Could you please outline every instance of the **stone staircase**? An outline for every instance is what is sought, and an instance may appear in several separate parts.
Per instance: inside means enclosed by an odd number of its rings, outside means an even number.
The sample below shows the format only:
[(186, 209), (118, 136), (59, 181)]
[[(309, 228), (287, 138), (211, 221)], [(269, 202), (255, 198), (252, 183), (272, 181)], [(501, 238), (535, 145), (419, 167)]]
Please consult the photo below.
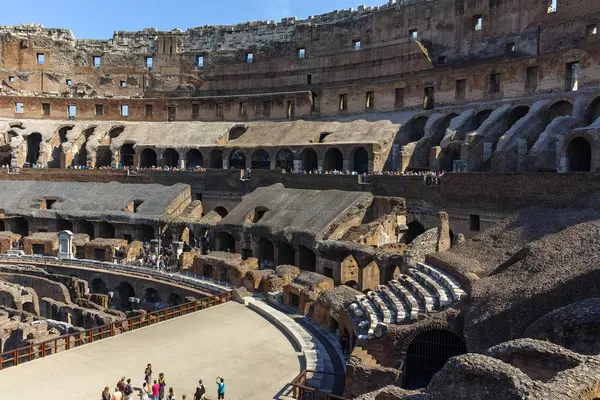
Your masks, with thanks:
[[(356, 295), (356, 302), (351, 305), (349, 311), (354, 320), (359, 335), (358, 340), (364, 340), (377, 336), (379, 330), (385, 330), (388, 324), (406, 324), (417, 319), (419, 314), (440, 311), (462, 298), (465, 294), (458, 281), (452, 276), (438, 268), (422, 263), (417, 263), (414, 268), (410, 268), (396, 280), (392, 280), (386, 285), (379, 285), (376, 291), (371, 291), (364, 295)], [(363, 356), (359, 349), (357, 354)], [(369, 361), (369, 357), (365, 356), (365, 360)]]
[(352, 353), (352, 356), (358, 358), (361, 362), (362, 363), (370, 367), (376, 367), (379, 365), (377, 362), (366, 350), (359, 346), (357, 346), (353, 349)]

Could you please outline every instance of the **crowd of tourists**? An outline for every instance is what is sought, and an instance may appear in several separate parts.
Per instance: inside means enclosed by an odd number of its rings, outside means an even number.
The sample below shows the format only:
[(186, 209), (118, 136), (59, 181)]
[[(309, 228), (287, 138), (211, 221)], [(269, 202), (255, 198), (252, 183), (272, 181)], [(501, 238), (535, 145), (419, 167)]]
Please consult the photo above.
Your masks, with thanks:
[(164, 271), (169, 271), (177, 267), (178, 263), (177, 255), (171, 246), (162, 246), (159, 254), (155, 246), (147, 242), (143, 242), (141, 250), (136, 259), (132, 264), (145, 267), (158, 269)]
[[(116, 384), (113, 392), (111, 392), (110, 387), (106, 385), (101, 394), (101, 400), (131, 400), (135, 399), (144, 400), (176, 400), (178, 399), (187, 400), (188, 396), (184, 394), (177, 398), (172, 386), (167, 389), (167, 384), (164, 373), (160, 372), (157, 379), (153, 379), (152, 364), (148, 364), (144, 372), (143, 382), (141, 386), (134, 386), (130, 378), (123, 377)], [(206, 388), (201, 378), (194, 392), (191, 396), (189, 400), (209, 400), (206, 396)], [(217, 400), (225, 399), (225, 380), (221, 377), (216, 377)]]

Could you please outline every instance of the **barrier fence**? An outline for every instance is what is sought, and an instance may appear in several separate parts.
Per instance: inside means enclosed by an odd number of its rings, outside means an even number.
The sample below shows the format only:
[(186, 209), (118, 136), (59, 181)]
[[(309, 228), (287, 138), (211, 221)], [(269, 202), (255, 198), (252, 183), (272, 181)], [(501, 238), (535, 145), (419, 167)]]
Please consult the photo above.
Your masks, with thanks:
[(226, 292), (220, 294), (168, 308), (151, 312), (83, 331), (65, 335), (36, 344), (5, 352), (0, 354), (0, 370), (63, 351), (68, 350), (106, 338), (114, 336), (175, 318), (230, 301), (232, 297), (232, 292)]
[(319, 374), (323, 375), (346, 376), (343, 374), (311, 370), (304, 370), (288, 385), (292, 386), (291, 398), (301, 400), (348, 400), (346, 398), (331, 394), (309, 386), (307, 386), (307, 382), (313, 378), (308, 377), (309, 373), (312, 377)]

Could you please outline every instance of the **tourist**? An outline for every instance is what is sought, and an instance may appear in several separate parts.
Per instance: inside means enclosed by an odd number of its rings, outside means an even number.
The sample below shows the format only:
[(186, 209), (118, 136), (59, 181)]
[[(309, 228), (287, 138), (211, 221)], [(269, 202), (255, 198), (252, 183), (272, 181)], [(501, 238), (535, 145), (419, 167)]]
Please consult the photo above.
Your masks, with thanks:
[(125, 379), (127, 378), (123, 377), (122, 377), (120, 381), (117, 383), (117, 387), (122, 394), (126, 385)]
[(174, 390), (171, 386), (169, 389), (169, 394), (167, 398), (167, 400), (176, 400), (175, 393), (174, 395)]
[(218, 377), (217, 376), (216, 380), (218, 391), (218, 399), (225, 399), (225, 387), (224, 378)]
[(105, 387), (102, 393), (102, 399), (100, 400), (111, 400), (111, 395), (110, 393), (109, 386), (105, 386)]
[(347, 356), (348, 346), (348, 335), (344, 332), (340, 340), (340, 344), (342, 348), (342, 354), (345, 356)]
[(149, 400), (149, 396), (147, 395), (149, 394), (148, 389), (149, 385), (145, 382), (144, 382), (141, 388), (134, 388), (134, 389), (139, 391), (140, 399), (141, 400)]
[(196, 389), (196, 391), (194, 395), (194, 400), (205, 400), (205, 396), (206, 390), (203, 384), (203, 380), (199, 380), (199, 383)]
[(154, 384), (152, 386), (152, 392), (153, 400), (159, 400), (160, 389), (160, 385), (159, 385), (157, 380), (154, 380)]
[(131, 379), (127, 379), (127, 383), (124, 388), (123, 391), (124, 397), (125, 395), (125, 400), (132, 400), (133, 398), (133, 388), (131, 384)]
[(117, 386), (111, 400), (123, 400), (123, 396), (120, 390), (119, 390)]
[(164, 373), (160, 372), (162, 373), (159, 373), (159, 378), (158, 382), (159, 386), (159, 399), (162, 400), (164, 399), (164, 394), (166, 383), (164, 377)]
[(148, 365), (147, 363), (147, 368), (145, 369), (144, 378), (145, 383), (146, 381), (147, 387), (148, 389), (152, 383), (152, 368), (150, 362)]

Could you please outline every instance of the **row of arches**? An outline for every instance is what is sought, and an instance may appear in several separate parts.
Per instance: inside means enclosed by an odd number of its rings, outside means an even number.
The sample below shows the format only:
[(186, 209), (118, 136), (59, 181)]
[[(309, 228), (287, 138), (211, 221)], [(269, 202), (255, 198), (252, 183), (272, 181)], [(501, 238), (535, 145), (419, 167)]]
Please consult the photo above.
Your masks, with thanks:
[[(317, 170), (319, 166), (319, 156), (314, 149), (306, 148), (296, 156), (290, 149), (284, 148), (275, 153), (274, 165), (275, 169), (285, 170), (289, 172), (293, 170), (296, 164), (304, 170)], [(229, 168), (236, 169), (270, 169), (272, 165), (271, 155), (263, 148), (253, 151), (248, 164), (247, 155), (242, 149), (235, 149), (229, 153), (227, 159)], [(180, 154), (170, 147), (163, 151), (160, 161), (155, 149), (145, 148), (140, 152), (139, 161), (139, 167), (144, 168), (163, 166), (176, 168), (180, 166)], [(223, 151), (219, 149), (210, 150), (208, 162), (205, 163), (203, 154), (198, 149), (189, 149), (185, 155), (185, 166), (188, 168), (203, 167), (220, 169), (224, 167), (224, 158)], [(349, 156), (349, 161), (354, 170), (360, 173), (369, 171), (369, 152), (363, 147), (359, 147), (352, 150)], [(325, 152), (323, 160), (323, 169), (328, 170), (344, 170), (344, 154), (337, 148), (330, 148)], [(134, 167), (136, 152), (133, 143), (127, 143), (120, 147), (120, 164), (125, 167)], [(107, 162), (98, 160), (97, 163), (104, 164)]]
[[(130, 310), (133, 304), (130, 301), (131, 298), (136, 298), (136, 292), (133, 286), (129, 283), (125, 281), (120, 282), (114, 290), (110, 290), (102, 278), (94, 278), (89, 284), (90, 293), (95, 294), (101, 294), (108, 295), (111, 291), (113, 294), (113, 304), (110, 305), (115, 308), (125, 310)], [(159, 293), (155, 288), (150, 287), (145, 289), (140, 298), (142, 304), (149, 306), (161, 303), (161, 297)], [(177, 293), (171, 293), (166, 300), (166, 306), (175, 306), (183, 303), (183, 298)]]

